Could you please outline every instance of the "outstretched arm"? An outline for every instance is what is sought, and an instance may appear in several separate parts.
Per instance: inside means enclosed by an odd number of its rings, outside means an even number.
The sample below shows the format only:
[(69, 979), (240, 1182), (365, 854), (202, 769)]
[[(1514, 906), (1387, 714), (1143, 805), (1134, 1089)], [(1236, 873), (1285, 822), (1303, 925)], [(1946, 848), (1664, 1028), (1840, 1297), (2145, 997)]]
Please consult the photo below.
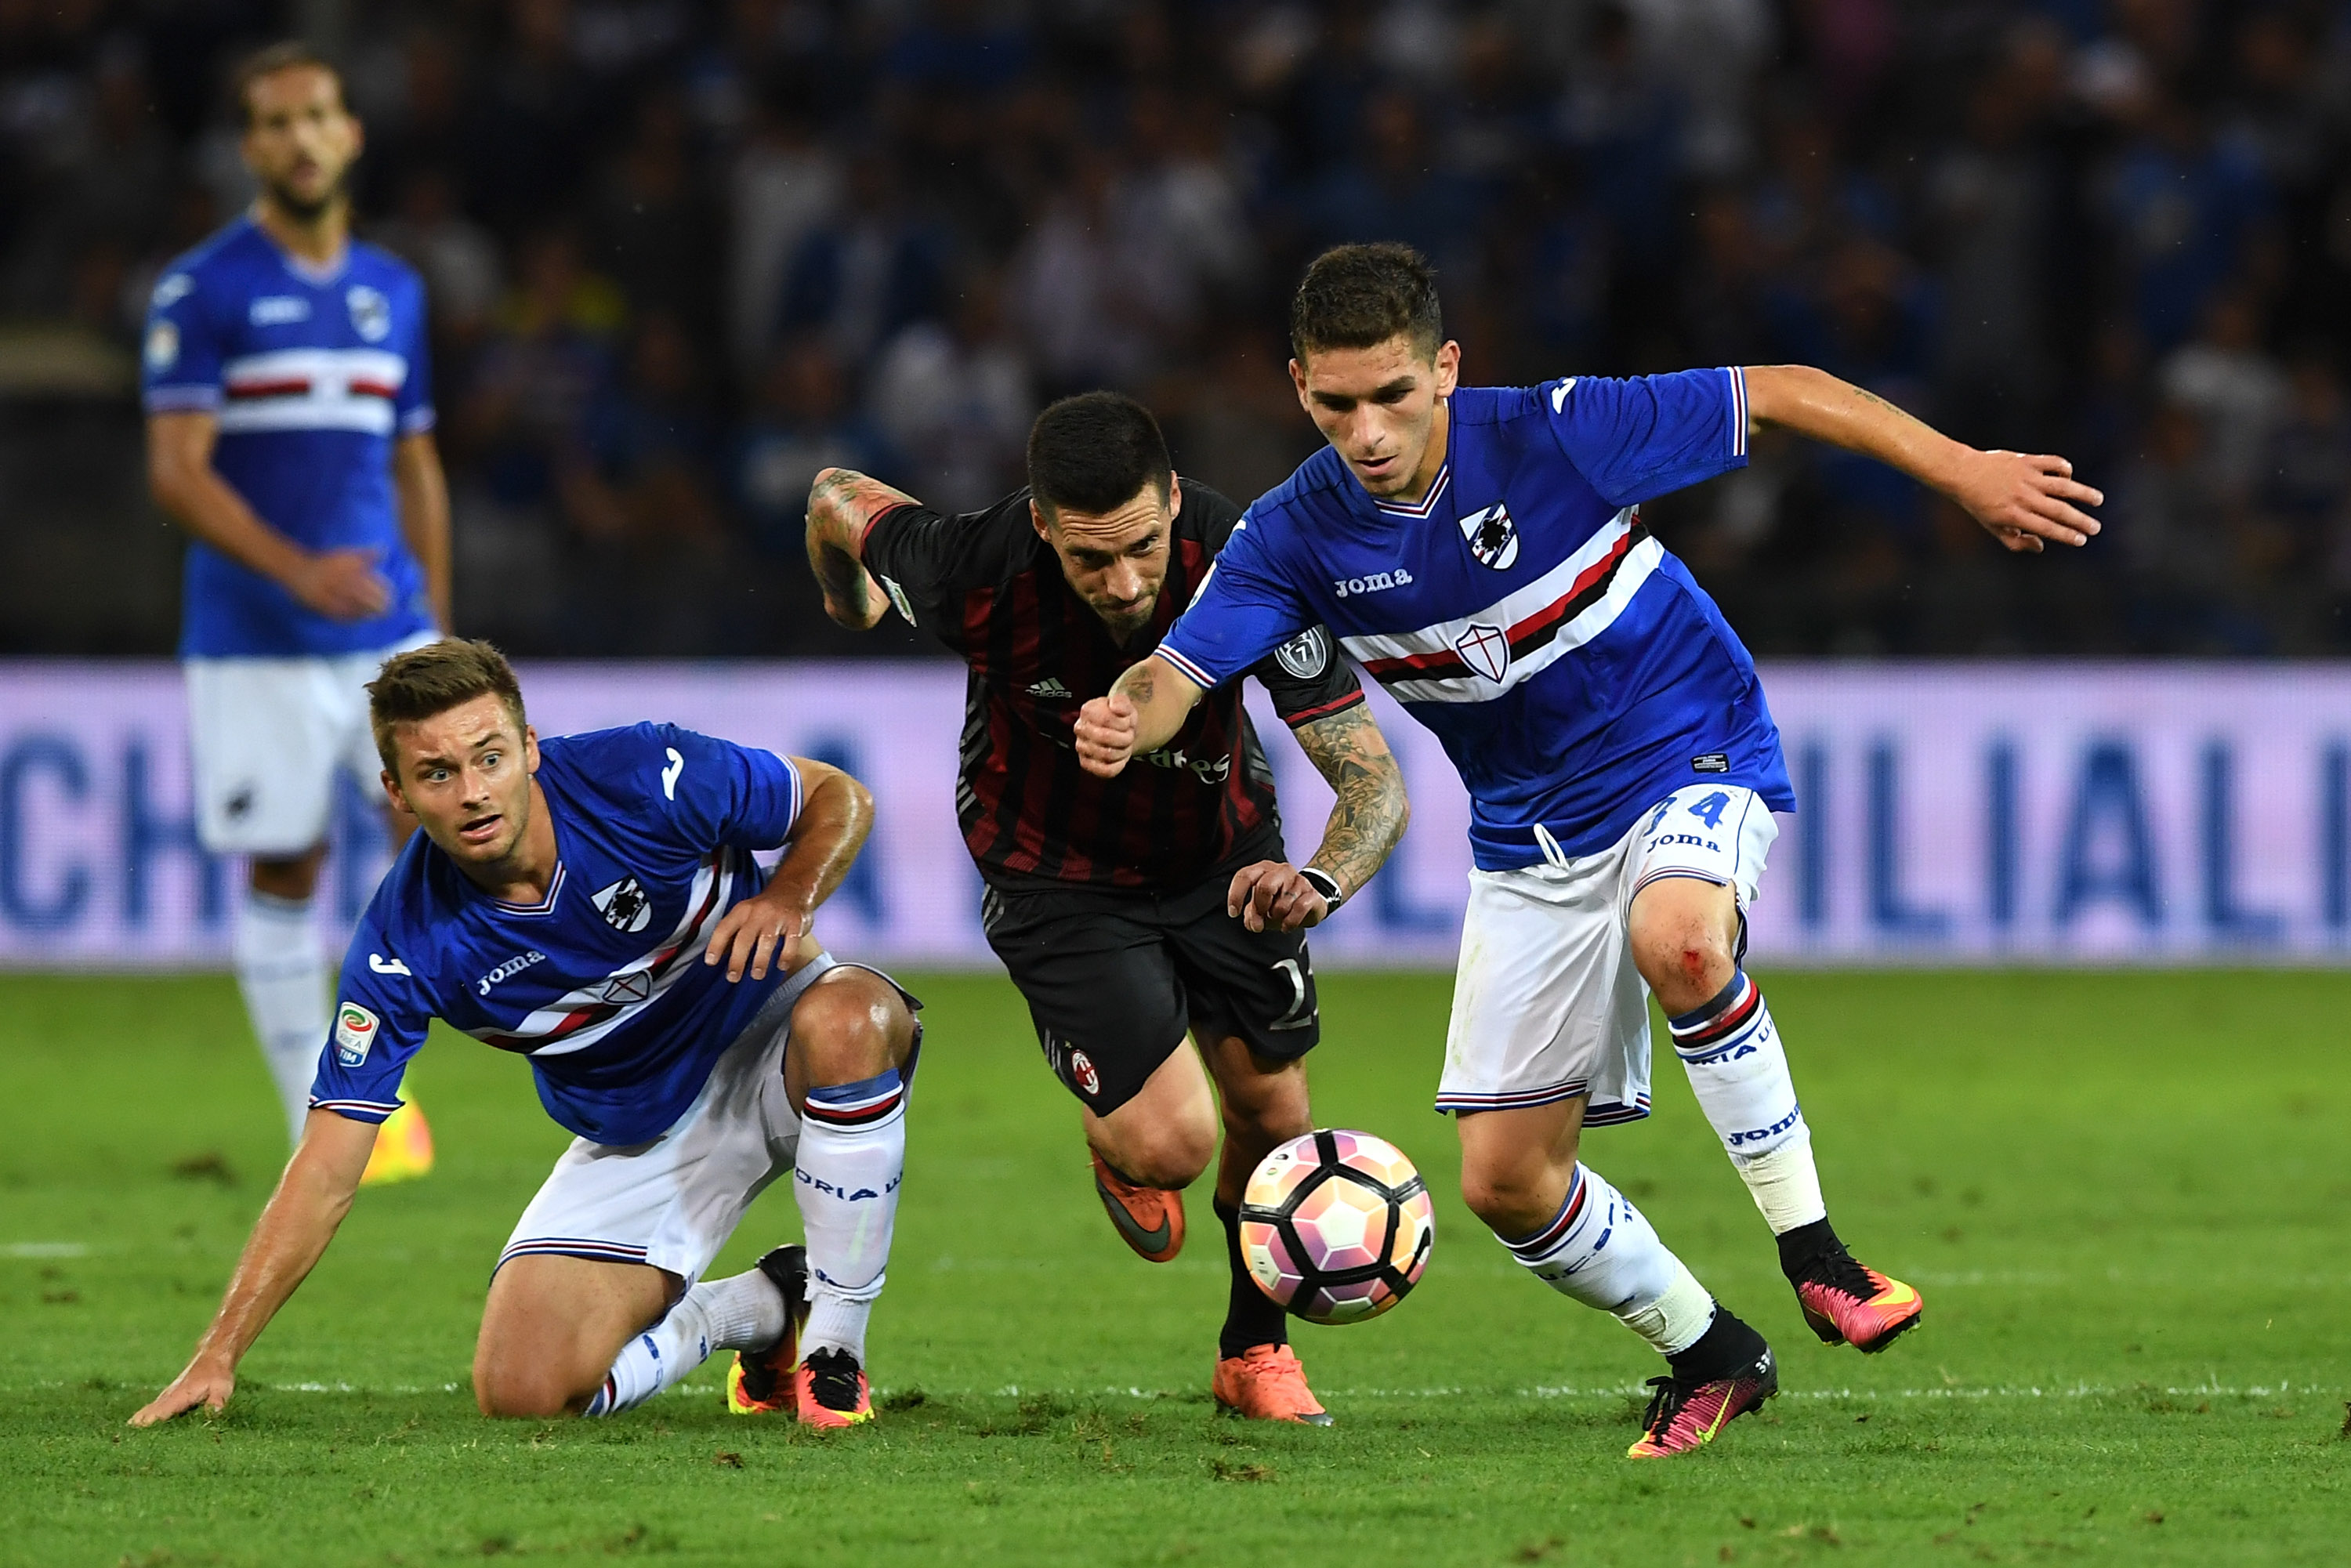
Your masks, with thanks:
[(308, 1114), (303, 1139), (257, 1221), (237, 1264), (222, 1303), (184, 1371), (165, 1390), (129, 1419), (135, 1427), (151, 1427), (202, 1405), (217, 1413), (232, 1396), (237, 1363), (319, 1260), (350, 1207), (377, 1136), (376, 1125), (314, 1108)]
[(862, 563), (865, 533), (875, 518), (900, 507), (920, 504), (913, 497), (856, 471), (835, 467), (821, 471), (812, 486), (806, 515), (806, 543), (811, 567), (821, 587), (827, 613), (841, 626), (866, 631), (880, 623), (888, 603)]
[(1334, 790), (1335, 800), (1320, 847), (1306, 865), (1336, 886), (1335, 899), (1298, 870), (1276, 862), (1260, 862), (1238, 872), (1228, 892), (1228, 914), (1241, 918), (1249, 931), (1262, 931), (1270, 923), (1284, 930), (1317, 925), (1375, 873), (1402, 837), (1409, 819), (1409, 806), (1401, 772), (1367, 705), (1359, 702), (1340, 713), (1301, 726), (1294, 732), (1302, 748)]
[(726, 964), (728, 981), (765, 978), (778, 953), (787, 963), (812, 926), (814, 910), (841, 884), (872, 827), (873, 807), (870, 792), (850, 774), (815, 759), (793, 758), (807, 796), (792, 829), (790, 845), (764, 889), (726, 912), (705, 947), (705, 964)]
[(1082, 767), (1102, 778), (1116, 777), (1132, 757), (1158, 749), (1176, 737), (1202, 694), (1202, 689), (1156, 653), (1125, 670), (1106, 696), (1089, 700), (1082, 707), (1074, 730), (1075, 747)]
[(1953, 500), (2011, 551), (2041, 551), (2045, 540), (2080, 547), (2100, 531), (2100, 523), (2077, 507), (2103, 504), (2103, 493), (2074, 480), (2071, 462), (2055, 455), (1980, 451), (1943, 435), (1892, 403), (1825, 372), (1803, 365), (1745, 367), (1749, 413), (1755, 425), (1774, 425), (1886, 462)]

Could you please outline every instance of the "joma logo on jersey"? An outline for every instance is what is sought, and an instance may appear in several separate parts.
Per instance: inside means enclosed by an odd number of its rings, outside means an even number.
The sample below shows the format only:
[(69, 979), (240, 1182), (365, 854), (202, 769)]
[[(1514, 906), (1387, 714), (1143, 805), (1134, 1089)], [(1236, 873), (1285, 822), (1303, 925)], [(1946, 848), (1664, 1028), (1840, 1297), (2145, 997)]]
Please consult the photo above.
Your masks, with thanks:
[(1361, 577), (1332, 580), (1337, 597), (1345, 598), (1410, 585), (1416, 580), (1406, 570), (1399, 569), (1392, 572), (1380, 572)]
[(264, 296), (254, 298), (249, 304), (249, 322), (256, 327), (292, 324), (308, 319), (311, 312), (308, 301), (303, 298), (289, 296)]
[(646, 930), (652, 919), (652, 901), (639, 880), (632, 873), (593, 894), (592, 903), (608, 924), (617, 930), (633, 935)]
[(524, 954), (505, 961), (479, 978), (477, 985), (478, 993), (486, 998), (496, 985), (534, 965), (546, 960), (546, 955), (537, 950), (529, 950)]

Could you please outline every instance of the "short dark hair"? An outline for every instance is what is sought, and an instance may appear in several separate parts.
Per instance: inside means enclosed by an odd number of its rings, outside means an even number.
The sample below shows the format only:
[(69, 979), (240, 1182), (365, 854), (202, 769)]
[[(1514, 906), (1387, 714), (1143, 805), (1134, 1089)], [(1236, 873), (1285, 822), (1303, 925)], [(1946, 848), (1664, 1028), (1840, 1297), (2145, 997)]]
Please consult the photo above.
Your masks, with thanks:
[(395, 724), (423, 720), (484, 695), (496, 695), (503, 702), (519, 732), (528, 723), (518, 681), (503, 653), (488, 642), (475, 640), (446, 639), (394, 655), (382, 664), (376, 678), (367, 685), (372, 736), (384, 769), (396, 779), (400, 777), (392, 735)]
[(1386, 242), (1340, 246), (1324, 252), (1309, 266), (1293, 298), (1290, 316), (1292, 353), (1302, 361), (1315, 350), (1372, 348), (1401, 334), (1409, 334), (1418, 352), (1432, 359), (1442, 338), (1442, 319), (1435, 268), (1425, 256), (1406, 244)]
[(1167, 445), (1154, 414), (1135, 400), (1116, 392), (1095, 391), (1064, 398), (1045, 408), (1033, 423), (1027, 446), (1027, 469), (1032, 495), (1049, 517), (1064, 509), (1096, 515), (1110, 513), (1134, 497), (1146, 484), (1155, 485), (1163, 497), (1168, 493), (1173, 470)]
[(259, 80), (288, 69), (308, 68), (325, 71), (335, 80), (339, 100), (342, 96), (345, 87), (340, 68), (310, 45), (299, 40), (285, 40), (266, 47), (244, 58), (232, 77), (232, 90), (241, 125), (249, 129), (252, 123), (251, 88)]

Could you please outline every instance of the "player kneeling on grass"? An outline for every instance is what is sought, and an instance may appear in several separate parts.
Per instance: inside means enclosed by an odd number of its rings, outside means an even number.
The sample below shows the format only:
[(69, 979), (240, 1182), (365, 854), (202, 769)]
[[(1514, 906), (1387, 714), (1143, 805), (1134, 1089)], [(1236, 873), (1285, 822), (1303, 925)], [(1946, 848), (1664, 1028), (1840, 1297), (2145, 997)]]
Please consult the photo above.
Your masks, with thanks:
[[(368, 689), (386, 792), (422, 823), (354, 933), (301, 1144), (255, 1228), (216, 1316), (183, 1375), (131, 1419), (142, 1427), (231, 1397), (236, 1364), (323, 1253), (347, 1209), (406, 1065), (436, 1016), (486, 1043), (528, 1056), (549, 1114), (577, 1135), (518, 1222), (492, 1277), (475, 1362), (475, 1397), (486, 1416), (611, 1415), (675, 1384), (716, 1350), (737, 1350), (728, 1406), (741, 1414), (783, 1409), (822, 1429), (868, 1419), (863, 1334), (886, 1263), (904, 1161), (905, 1087), (920, 1043), (914, 1000), (879, 972), (831, 960), (810, 936), (812, 913), (846, 874), (871, 825), (871, 797), (841, 771), (656, 724), (538, 741), (507, 663), (487, 643), (449, 641), (393, 657)], [(699, 1281), (754, 1197), (792, 1172), (808, 1246), (778, 1248), (740, 1276)], [(765, 885), (752, 852), (781, 845), (787, 852)]]

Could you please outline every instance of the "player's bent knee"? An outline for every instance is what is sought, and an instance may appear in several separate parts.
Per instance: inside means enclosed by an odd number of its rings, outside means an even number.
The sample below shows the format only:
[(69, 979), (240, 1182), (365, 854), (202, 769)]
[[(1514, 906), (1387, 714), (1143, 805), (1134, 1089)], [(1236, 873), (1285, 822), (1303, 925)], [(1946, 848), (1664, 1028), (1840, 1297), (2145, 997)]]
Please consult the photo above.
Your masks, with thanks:
[[(1464, 1204), (1489, 1228), (1504, 1236), (1523, 1234), (1542, 1220), (1546, 1207), (1556, 1205), (1558, 1180), (1548, 1161), (1528, 1152), (1514, 1157), (1483, 1160), (1465, 1159), (1460, 1180)], [(1572, 1180), (1573, 1161), (1566, 1173)]]
[(793, 1006), (790, 1047), (798, 1054), (811, 1088), (858, 1082), (904, 1064), (914, 1037), (914, 1017), (903, 998), (890, 983), (867, 971), (841, 967), (820, 977)]
[(1149, 1186), (1171, 1189), (1186, 1187), (1207, 1168), (1216, 1153), (1217, 1130), (1215, 1119), (1201, 1107), (1184, 1105), (1161, 1108), (1137, 1099), (1096, 1124), (1092, 1134), (1097, 1148), (1106, 1161), (1130, 1179)]

